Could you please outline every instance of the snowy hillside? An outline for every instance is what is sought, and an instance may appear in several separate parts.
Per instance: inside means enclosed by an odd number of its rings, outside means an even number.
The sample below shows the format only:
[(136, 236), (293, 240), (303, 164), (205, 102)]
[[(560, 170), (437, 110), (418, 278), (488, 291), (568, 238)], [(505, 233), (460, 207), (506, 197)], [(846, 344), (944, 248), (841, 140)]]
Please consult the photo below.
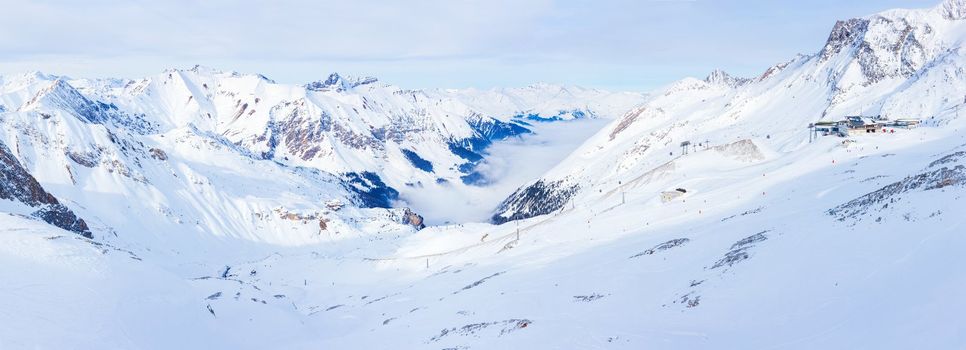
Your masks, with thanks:
[(966, 36), (966, 21), (949, 13), (962, 2), (950, 1), (930, 10), (892, 10), (868, 17), (837, 22), (821, 52), (776, 65), (757, 77), (749, 79), (734, 78), (720, 71), (713, 72), (704, 80), (684, 79), (656, 92), (650, 102), (629, 111), (586, 143), (569, 158), (541, 179), (520, 190), (508, 199), (493, 218), (495, 222), (547, 213), (564, 207), (569, 200), (588, 201), (600, 198), (603, 192), (633, 190), (642, 184), (675, 169), (682, 153), (681, 143), (689, 142), (693, 152), (748, 139), (763, 159), (810, 147), (808, 125), (815, 122), (840, 120), (851, 115), (879, 116), (890, 119), (917, 118), (932, 126), (945, 126), (958, 116), (966, 101), (966, 51), (962, 46)]
[[(947, 0), (931, 9), (889, 11), (835, 23), (824, 47), (768, 69), (759, 77), (739, 78), (717, 70), (704, 79), (687, 78), (644, 96), (539, 84), (522, 89), (405, 91), (371, 79), (336, 76), (303, 86), (279, 85), (262, 76), (219, 72), (203, 68), (170, 71), (142, 80), (72, 80), (37, 73), (3, 79), (0, 105), (0, 248), (0, 348), (477, 349), (760, 349), (954, 349), (966, 347), (966, 303), (957, 294), (966, 287), (966, 257), (966, 119), (960, 115), (966, 101), (966, 0)], [(483, 156), (480, 148), (550, 121), (617, 116), (547, 173), (511, 194), (488, 221), (425, 227), (419, 214), (393, 203), (400, 190), (429, 201), (438, 198), (429, 186), (460, 186)], [(863, 120), (921, 119), (918, 129), (876, 124), (875, 134), (857, 126), (845, 137), (812, 133), (809, 125), (858, 115)], [(86, 224), (92, 235), (76, 234), (35, 213), (56, 204)]]

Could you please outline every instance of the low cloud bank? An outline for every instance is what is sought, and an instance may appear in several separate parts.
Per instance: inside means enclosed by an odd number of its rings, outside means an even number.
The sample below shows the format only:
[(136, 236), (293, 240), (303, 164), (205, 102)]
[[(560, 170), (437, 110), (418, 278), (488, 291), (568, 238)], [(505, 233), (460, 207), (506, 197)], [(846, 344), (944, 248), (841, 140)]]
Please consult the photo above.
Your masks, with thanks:
[(410, 206), (426, 218), (428, 224), (458, 223), (487, 221), (495, 208), (503, 200), (519, 187), (538, 178), (560, 162), (590, 137), (605, 126), (611, 120), (601, 119), (565, 122), (537, 123), (533, 126), (534, 134), (495, 143), (487, 150), (489, 154), (484, 161), (476, 169), (487, 178), (488, 185), (479, 187), (454, 184), (439, 187), (433, 186), (407, 191), (403, 189), (403, 196)]

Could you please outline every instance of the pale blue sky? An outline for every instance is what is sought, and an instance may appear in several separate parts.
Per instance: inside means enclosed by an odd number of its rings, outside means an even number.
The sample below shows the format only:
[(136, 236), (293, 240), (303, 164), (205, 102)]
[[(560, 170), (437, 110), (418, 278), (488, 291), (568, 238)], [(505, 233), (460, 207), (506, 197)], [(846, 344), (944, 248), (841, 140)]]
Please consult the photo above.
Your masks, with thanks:
[(319, 79), (334, 71), (358, 75), (371, 75), (406, 88), (519, 86), (539, 81), (623, 90), (645, 91), (687, 76), (702, 77), (716, 67), (744, 77), (756, 75), (773, 64), (820, 49), (836, 19), (861, 16), (892, 8), (933, 7), (939, 0), (814, 1), (716, 0), (604, 0), (370, 1), (290, 0), (270, 1), (188, 0), (82, 1), (60, 0), (34, 1), (0, 0), (0, 74), (34, 70), (80, 77), (142, 77), (170, 67), (189, 67), (197, 63), (225, 70), (262, 73), (280, 82), (301, 83)]

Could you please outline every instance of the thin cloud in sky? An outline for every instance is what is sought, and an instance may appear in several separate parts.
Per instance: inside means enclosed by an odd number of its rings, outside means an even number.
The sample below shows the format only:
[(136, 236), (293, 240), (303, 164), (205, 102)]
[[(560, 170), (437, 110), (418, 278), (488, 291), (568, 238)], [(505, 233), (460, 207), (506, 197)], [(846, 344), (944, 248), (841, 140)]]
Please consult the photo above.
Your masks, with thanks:
[(68, 75), (139, 77), (168, 68), (204, 64), (224, 69), (259, 72), (283, 82), (303, 82), (316, 79), (332, 71), (374, 75), (406, 87), (478, 87), (518, 85), (541, 81), (619, 89), (645, 90), (687, 76), (702, 76), (715, 67), (750, 76), (799, 52), (815, 52), (836, 19), (858, 16), (894, 7), (926, 7), (938, 1), (896, 0), (849, 2), (818, 0), (813, 2), (648, 0), (583, 1), (579, 0), (397, 1), (319, 1), (297, 0), (261, 1), (144, 1), (68, 0), (22, 1), (0, 0), (0, 75), (33, 69)]

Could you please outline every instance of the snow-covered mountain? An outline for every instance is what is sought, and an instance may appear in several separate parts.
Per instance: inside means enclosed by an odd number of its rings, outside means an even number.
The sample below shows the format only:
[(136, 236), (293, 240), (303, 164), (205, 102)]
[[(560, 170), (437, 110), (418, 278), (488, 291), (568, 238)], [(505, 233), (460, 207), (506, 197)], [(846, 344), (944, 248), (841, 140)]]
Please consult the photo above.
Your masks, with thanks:
[[(309, 217), (292, 242), (319, 240), (319, 219), (322, 202), (333, 200), (360, 207), (392, 207), (402, 191), (417, 191), (424, 186), (463, 187), (485, 180), (473, 170), (492, 142), (530, 132), (529, 123), (613, 115), (615, 109), (641, 102), (644, 95), (546, 85), (496, 90), (404, 90), (370, 78), (352, 79), (333, 74), (328, 79), (303, 86), (278, 84), (260, 75), (247, 75), (196, 67), (189, 70), (172, 70), (140, 80), (75, 80), (35, 72), (2, 79), (3, 139), (15, 148), (15, 155), (56, 194), (81, 207), (92, 207), (119, 197), (146, 199), (133, 204), (143, 216), (121, 215), (101, 223), (101, 231), (139, 230), (147, 218), (164, 222), (150, 225), (161, 232), (166, 225), (228, 235), (272, 237), (268, 241), (287, 242), (285, 230), (265, 235), (258, 222), (302, 209), (294, 215)], [(120, 214), (114, 208), (92, 209), (85, 214), (94, 219)], [(258, 191), (267, 202), (255, 204), (249, 197)], [(289, 192), (304, 204), (277, 197)], [(217, 199), (221, 208), (214, 209), (211, 201)]]
[[(468, 349), (511, 348), (699, 349), (712, 348), (963, 348), (965, 302), (955, 294), (966, 286), (965, 268), (966, 120), (959, 115), (966, 102), (966, 0), (947, 0), (931, 9), (889, 11), (835, 23), (824, 48), (767, 69), (760, 77), (738, 78), (717, 70), (704, 79), (684, 79), (646, 97), (540, 85), (522, 89), (402, 91), (369, 78), (331, 78), (304, 86), (282, 86), (260, 76), (216, 72), (203, 68), (169, 72), (139, 81), (108, 80), (84, 81), (33, 74), (2, 79), (0, 127), (2, 178), (34, 178), (3, 186), (50, 194), (89, 225), (93, 240), (43, 222), (24, 195), (0, 208), (0, 231), (0, 348), (421, 348)], [(459, 165), (480, 157), (478, 147), (539, 121), (606, 115), (622, 108), (627, 110), (557, 166), (508, 198), (489, 222), (423, 227), (419, 216), (405, 208), (386, 209), (400, 181), (461, 183)], [(922, 119), (920, 128), (811, 138), (809, 124), (852, 116)]]
[(644, 94), (612, 93), (598, 90), (542, 84), (516, 89), (470, 90), (408, 90), (379, 82), (375, 77), (353, 78), (332, 74), (326, 79), (301, 86), (278, 84), (263, 76), (218, 71), (202, 66), (186, 70), (172, 70), (137, 81), (76, 81), (84, 92), (118, 106), (125, 112), (152, 121), (143, 129), (161, 132), (193, 124), (201, 130), (218, 134), (265, 159), (271, 159), (290, 165), (307, 166), (337, 174), (351, 172), (373, 171), (392, 187), (430, 185), (439, 182), (474, 183), (477, 178), (472, 169), (489, 143), (529, 132), (528, 125), (533, 122), (616, 116), (644, 100)]
[(962, 47), (966, 36), (966, 22), (957, 15), (963, 3), (959, 1), (947, 1), (935, 8), (924, 10), (893, 10), (862, 18), (839, 21), (835, 24), (825, 46), (816, 54), (800, 56), (767, 69), (762, 75), (752, 78), (736, 78), (718, 70), (703, 80), (690, 78), (679, 81), (655, 93), (648, 103), (631, 110), (591, 139), (568, 159), (541, 179), (521, 189), (505, 201), (492, 220), (499, 222), (549, 213), (565, 207), (569, 201), (583, 202), (610, 195), (610, 191), (624, 191), (675, 171), (682, 153), (681, 143), (688, 142), (700, 150), (738, 145), (759, 160), (769, 159), (768, 154), (780, 155), (810, 147), (808, 125), (815, 122), (841, 120), (850, 115), (878, 116), (889, 119), (922, 118), (932, 125), (944, 125), (957, 117), (966, 100), (966, 50)]

